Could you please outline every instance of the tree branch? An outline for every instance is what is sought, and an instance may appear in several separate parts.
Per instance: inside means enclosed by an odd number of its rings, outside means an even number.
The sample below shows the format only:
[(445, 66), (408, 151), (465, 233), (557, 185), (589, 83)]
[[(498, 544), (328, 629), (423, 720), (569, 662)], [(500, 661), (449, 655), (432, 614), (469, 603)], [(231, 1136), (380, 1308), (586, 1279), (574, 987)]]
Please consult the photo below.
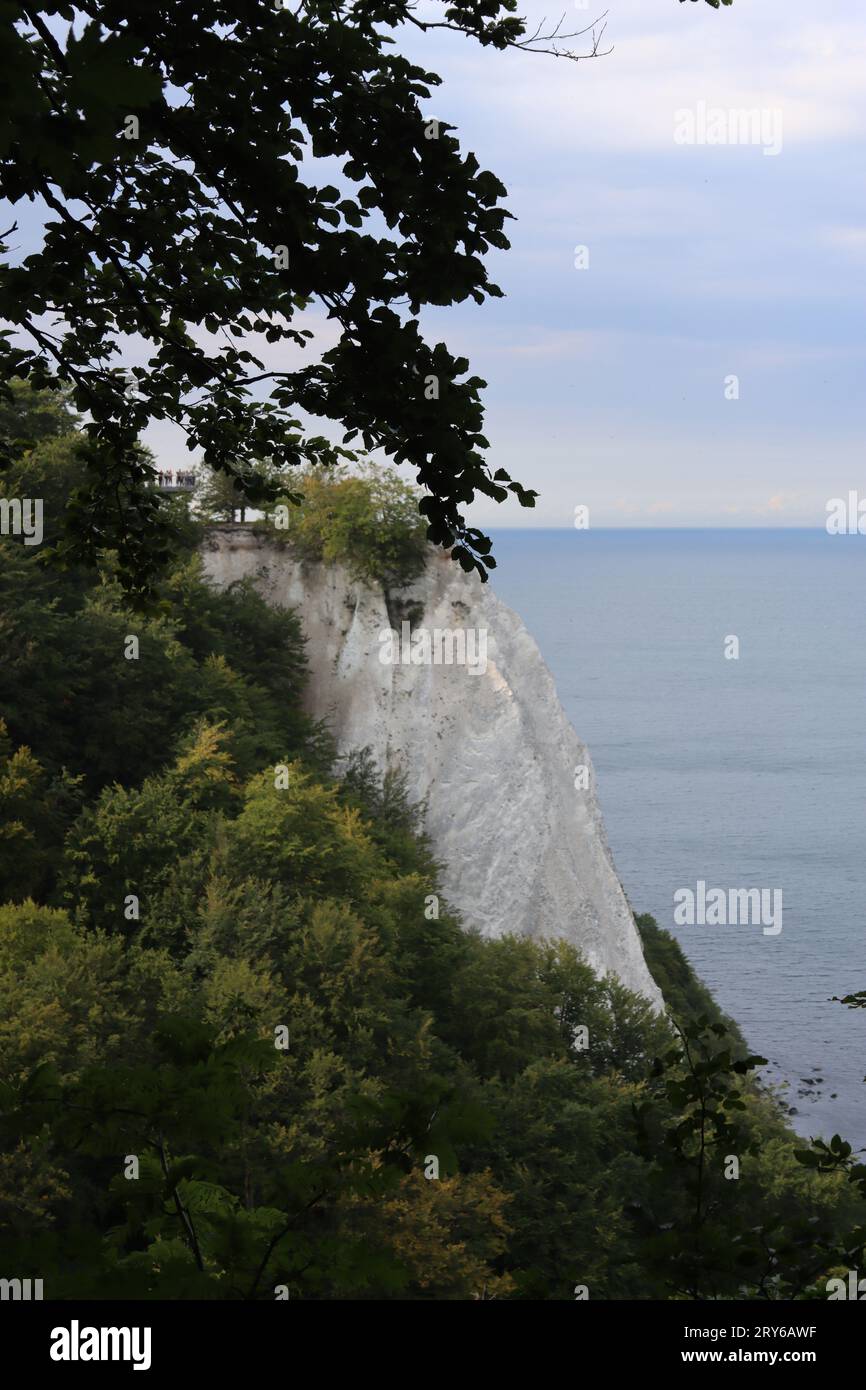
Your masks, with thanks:
[[(527, 52), (563, 58), (576, 62), (601, 56), (606, 56), (613, 51), (612, 46), (601, 52), (600, 45), (606, 28), (607, 10), (589, 25), (579, 31), (560, 32), (565, 19), (564, 13), (550, 33), (542, 34), (545, 21), (541, 21), (531, 38), (512, 39), (508, 38), (503, 46)], [(438, 29), (451, 30), (477, 39), (483, 36), (479, 33), (465, 26), (446, 21), (422, 20), (407, 12), (405, 19), (423, 32)], [(592, 34), (592, 45), (589, 51), (581, 54), (557, 46), (557, 41), (564, 42), (582, 37), (587, 34)], [(550, 47), (535, 47), (536, 44), (553, 45)], [(596, 29), (598, 25), (602, 26), (596, 35)]]

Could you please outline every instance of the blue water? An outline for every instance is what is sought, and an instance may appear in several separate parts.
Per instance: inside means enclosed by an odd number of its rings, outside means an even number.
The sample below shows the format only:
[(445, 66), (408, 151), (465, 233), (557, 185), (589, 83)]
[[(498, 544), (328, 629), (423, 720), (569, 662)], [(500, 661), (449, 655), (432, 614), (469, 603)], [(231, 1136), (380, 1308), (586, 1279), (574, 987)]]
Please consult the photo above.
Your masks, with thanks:
[[(840, 1134), (866, 1145), (866, 1012), (847, 1009), (831, 999), (866, 987), (866, 537), (828, 536), (824, 531), (668, 531), (496, 531), (494, 588), (524, 618), (554, 676), (562, 704), (594, 760), (597, 788), (616, 864), (634, 911), (648, 911), (675, 935), (722, 1007), (739, 1023), (751, 1047), (771, 1061), (765, 1079), (789, 1083), (784, 1096), (797, 1110), (791, 1121), (803, 1134)], [(783, 926), (779, 936), (764, 935), (760, 925), (675, 926), (673, 893), (700, 880), (718, 888), (782, 888)], [(724, 641), (730, 633), (739, 637), (740, 659), (725, 660)]]

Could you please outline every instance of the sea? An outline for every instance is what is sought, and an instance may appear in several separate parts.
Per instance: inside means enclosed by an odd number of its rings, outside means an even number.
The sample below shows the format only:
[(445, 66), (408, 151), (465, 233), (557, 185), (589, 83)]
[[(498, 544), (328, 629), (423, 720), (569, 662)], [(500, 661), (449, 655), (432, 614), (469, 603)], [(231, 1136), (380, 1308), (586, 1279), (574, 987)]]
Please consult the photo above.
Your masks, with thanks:
[[(866, 988), (866, 537), (796, 529), (544, 530), (495, 530), (493, 587), (526, 623), (553, 675), (561, 703), (592, 756), (598, 794), (616, 867), (634, 911), (651, 913), (678, 941), (722, 1008), (738, 1023), (750, 1047), (769, 1061), (763, 1075), (791, 1110), (790, 1122), (803, 1136), (840, 1134), (857, 1148), (866, 1146), (866, 1013), (834, 1001)], [(677, 923), (674, 910), (703, 882), (706, 891), (756, 888), (780, 892), (781, 931), (763, 930), (771, 922)]]

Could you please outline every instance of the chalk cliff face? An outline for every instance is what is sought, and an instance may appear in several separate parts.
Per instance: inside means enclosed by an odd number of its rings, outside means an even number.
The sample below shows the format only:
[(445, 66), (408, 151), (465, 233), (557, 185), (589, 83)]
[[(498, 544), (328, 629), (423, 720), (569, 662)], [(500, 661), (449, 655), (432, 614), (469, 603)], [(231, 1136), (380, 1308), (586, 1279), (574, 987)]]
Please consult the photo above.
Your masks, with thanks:
[[(443, 871), (443, 885), (449, 902), (486, 935), (518, 934), (564, 937), (574, 942), (597, 973), (611, 973), (661, 1007), (661, 997), (646, 967), (633, 919), (612, 861), (596, 797), (591, 759), (561, 709), (550, 673), (522, 621), (473, 575), (467, 576), (441, 552), (433, 552), (425, 575), (388, 602), (382, 590), (358, 584), (341, 567), (301, 563), (283, 546), (248, 528), (212, 527), (204, 547), (205, 570), (218, 587), (249, 576), (265, 600), (296, 609), (304, 625), (311, 676), (307, 699), (312, 714), (327, 719), (342, 751), (369, 746), (380, 766), (399, 764), (407, 770), (412, 798), (427, 801), (426, 828)], [(459, 658), (465, 634), (467, 664), (446, 664), (449, 653)], [(403, 621), (411, 622), (412, 650), (402, 644)]]

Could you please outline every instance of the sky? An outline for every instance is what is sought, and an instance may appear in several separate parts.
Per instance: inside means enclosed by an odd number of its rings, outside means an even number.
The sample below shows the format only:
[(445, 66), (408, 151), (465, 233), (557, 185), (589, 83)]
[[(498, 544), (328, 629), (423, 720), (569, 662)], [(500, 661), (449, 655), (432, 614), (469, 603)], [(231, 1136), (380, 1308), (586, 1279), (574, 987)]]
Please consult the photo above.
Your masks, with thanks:
[[(866, 272), (866, 14), (854, 0), (741, 0), (716, 11), (700, 0), (612, 0), (606, 12), (587, 0), (522, 0), (530, 26), (564, 17), (564, 29), (583, 29), (605, 14), (601, 55), (575, 63), (539, 54), (488, 51), (460, 34), (405, 32), (401, 48), (444, 79), (428, 106), (507, 187), (512, 248), (487, 260), (506, 298), (424, 312), (424, 333), (470, 359), (471, 370), (485, 379), (489, 460), (541, 493), (535, 511), (482, 500), (468, 510), (474, 525), (571, 527), (577, 507), (588, 507), (591, 526), (824, 526), (827, 501), (858, 489), (866, 497), (864, 372)], [(189, 463), (180, 432), (157, 424), (145, 436), (163, 466)], [(327, 343), (333, 328), (320, 320), (318, 342)], [(756, 113), (741, 131), (733, 112)]]
[[(511, 251), (491, 257), (491, 271), (507, 299), (436, 314), (435, 330), (489, 382), (487, 430), (494, 460), (542, 494), (533, 515), (514, 505), (479, 504), (472, 512), (476, 524), (571, 526), (576, 505), (588, 505), (592, 526), (823, 526), (829, 497), (865, 492), (864, 305), (866, 298), (866, 83), (866, 12), (848, 0), (735, 0), (730, 9), (666, 0), (612, 0), (606, 15), (606, 55), (576, 64), (539, 55), (487, 53), (454, 34), (412, 45), (443, 77), (435, 113), (457, 124), (463, 140), (509, 189)], [(680, 112), (696, 112), (763, 111), (764, 126), (750, 126), (764, 143), (677, 144), (691, 133)], [(534, 22), (564, 13), (566, 3), (526, 1), (521, 10)], [(573, 6), (565, 16), (571, 28), (582, 28), (601, 12)], [(729, 117), (714, 124), (717, 137), (738, 132)], [(588, 248), (588, 268), (575, 269), (576, 246)]]

